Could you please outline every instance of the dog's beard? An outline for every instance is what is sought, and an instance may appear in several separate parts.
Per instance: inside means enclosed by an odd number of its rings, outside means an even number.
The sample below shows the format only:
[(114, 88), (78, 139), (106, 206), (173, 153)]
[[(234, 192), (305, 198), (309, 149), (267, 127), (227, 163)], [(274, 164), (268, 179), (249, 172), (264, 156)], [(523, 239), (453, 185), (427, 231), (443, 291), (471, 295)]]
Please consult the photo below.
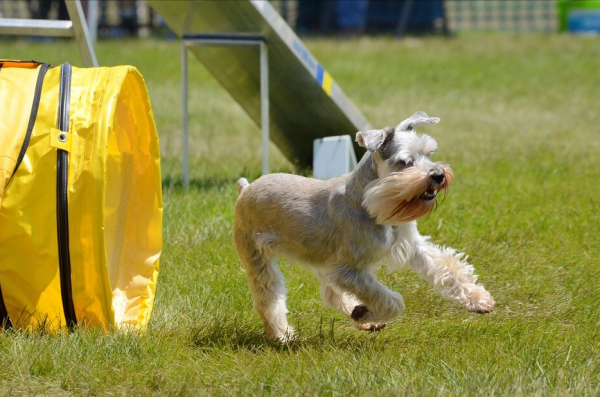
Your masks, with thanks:
[(405, 223), (428, 216), (436, 207), (437, 194), (442, 191), (446, 193), (453, 177), (453, 171), (448, 167), (443, 167), (444, 180), (441, 185), (434, 186), (427, 171), (416, 167), (410, 167), (401, 172), (392, 173), (385, 177), (373, 181), (366, 186), (362, 204), (372, 218), (375, 218), (376, 223), (384, 225), (396, 225)]

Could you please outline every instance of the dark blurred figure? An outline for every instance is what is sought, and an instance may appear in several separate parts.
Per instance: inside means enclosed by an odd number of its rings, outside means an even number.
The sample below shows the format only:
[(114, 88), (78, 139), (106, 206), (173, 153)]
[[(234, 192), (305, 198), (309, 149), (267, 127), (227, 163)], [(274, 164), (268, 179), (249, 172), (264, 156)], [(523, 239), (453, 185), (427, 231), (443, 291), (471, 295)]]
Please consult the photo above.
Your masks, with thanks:
[(120, 11), (121, 25), (124, 31), (125, 35), (134, 37), (138, 35), (139, 25), (137, 15), (137, 11), (135, 1), (131, 0), (121, 0)]
[(298, 0), (298, 16), (296, 24), (296, 29), (299, 33), (306, 34), (321, 32), (324, 30), (320, 23), (321, 21), (322, 10), (327, 3), (325, 0)]
[(364, 33), (367, 25), (367, 13), (369, 0), (299, 0), (298, 5), (298, 16), (296, 28), (299, 33), (322, 33), (329, 34), (337, 31), (343, 34), (358, 35)]
[(36, 11), (32, 5), (32, 0), (28, 0), (28, 4), (29, 8), (31, 14), (34, 19), (49, 19), (50, 12), (52, 8), (53, 4), (58, 4), (58, 9), (57, 16), (58, 20), (70, 20), (69, 16), (68, 11), (66, 7), (65, 0), (40, 0), (37, 2), (38, 6)]
[(439, 0), (430, 0), (424, 1), (414, 0), (410, 1), (404, 0), (371, 0), (369, 8), (368, 33), (402, 33), (421, 34), (438, 33), (442, 30), (445, 19), (445, 15), (443, 1)]

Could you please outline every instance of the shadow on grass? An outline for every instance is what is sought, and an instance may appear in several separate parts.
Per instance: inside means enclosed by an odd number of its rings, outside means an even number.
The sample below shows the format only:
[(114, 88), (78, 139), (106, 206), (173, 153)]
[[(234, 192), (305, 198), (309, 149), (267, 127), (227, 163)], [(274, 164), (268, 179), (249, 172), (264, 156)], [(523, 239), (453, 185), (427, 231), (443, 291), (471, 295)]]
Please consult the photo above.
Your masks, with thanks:
[(238, 350), (244, 350), (256, 353), (267, 351), (294, 352), (307, 349), (323, 349), (329, 347), (350, 351), (381, 350), (385, 349), (387, 337), (385, 331), (377, 332), (369, 332), (359, 331), (349, 327), (339, 326), (340, 322), (333, 318), (326, 325), (323, 318), (316, 325), (316, 329), (297, 329), (295, 339), (284, 343), (268, 339), (262, 328), (253, 323), (240, 323), (234, 320), (218, 324), (214, 323), (206, 326), (192, 328), (189, 332), (189, 340), (192, 346), (206, 352), (225, 349)]

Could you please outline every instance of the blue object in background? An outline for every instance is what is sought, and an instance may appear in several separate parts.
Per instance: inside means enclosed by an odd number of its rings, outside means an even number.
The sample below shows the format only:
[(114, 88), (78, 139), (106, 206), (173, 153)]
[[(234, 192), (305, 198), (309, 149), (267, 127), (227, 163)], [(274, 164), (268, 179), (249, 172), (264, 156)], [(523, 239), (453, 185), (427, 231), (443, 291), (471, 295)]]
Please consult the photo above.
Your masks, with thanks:
[(336, 0), (335, 8), (337, 27), (343, 30), (363, 31), (366, 29), (368, 16), (367, 12), (369, 5), (369, 0)]
[(567, 30), (574, 33), (591, 33), (596, 34), (600, 33), (600, 8), (596, 10), (590, 9), (574, 9), (569, 12), (567, 18)]
[(406, 22), (406, 26), (402, 26), (403, 32), (414, 33), (435, 33), (438, 28), (435, 22), (445, 17), (443, 0), (307, 0), (298, 0), (298, 16), (296, 28), (300, 33), (309, 34), (322, 33), (329, 34), (338, 31), (354, 31), (358, 33), (394, 33), (398, 31), (399, 23), (403, 18)]

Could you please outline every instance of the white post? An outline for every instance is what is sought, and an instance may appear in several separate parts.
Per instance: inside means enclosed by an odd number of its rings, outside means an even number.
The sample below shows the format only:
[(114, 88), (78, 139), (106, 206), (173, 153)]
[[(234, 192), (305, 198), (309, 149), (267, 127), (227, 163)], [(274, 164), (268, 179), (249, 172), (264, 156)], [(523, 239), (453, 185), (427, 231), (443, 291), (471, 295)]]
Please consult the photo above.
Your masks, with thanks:
[(183, 185), (185, 189), (189, 188), (189, 163), (188, 132), (188, 70), (187, 51), (186, 40), (181, 40), (181, 61), (182, 67), (181, 71), (182, 75), (182, 169)]
[(192, 48), (199, 45), (246, 46), (259, 46), (260, 54), (260, 95), (261, 117), (260, 121), (262, 142), (261, 146), (262, 156), (262, 162), (261, 171), (263, 176), (269, 173), (269, 148), (270, 144), (269, 119), (269, 83), (268, 56), (267, 45), (263, 38), (252, 37), (248, 38), (231, 35), (224, 35), (220, 37), (208, 37), (201, 35), (182, 37), (181, 47), (182, 77), (182, 170), (183, 184), (185, 188), (189, 188), (189, 168), (188, 125), (188, 68), (187, 53), (188, 47)]
[(261, 121), (262, 143), (262, 175), (265, 175), (269, 173), (269, 145), (270, 141), (269, 136), (269, 83), (268, 60), (268, 54), (267, 45), (265, 42), (261, 42), (260, 47), (260, 66), (261, 84)]
[(89, 30), (91, 42), (96, 44), (98, 31), (99, 7), (99, 0), (89, 0), (87, 4), (88, 4), (88, 12), (87, 19)]
[(83, 63), (87, 67), (98, 67), (98, 63), (90, 36), (80, 0), (74, 0), (65, 2), (69, 16), (73, 24), (73, 34), (80, 51)]

